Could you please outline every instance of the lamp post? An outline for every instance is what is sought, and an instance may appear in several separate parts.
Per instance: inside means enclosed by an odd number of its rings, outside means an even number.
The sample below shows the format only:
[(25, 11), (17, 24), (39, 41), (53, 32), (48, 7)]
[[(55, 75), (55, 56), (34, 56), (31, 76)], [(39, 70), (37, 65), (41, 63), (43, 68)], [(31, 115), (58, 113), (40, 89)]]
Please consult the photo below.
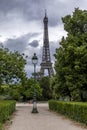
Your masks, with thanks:
[(32, 62), (34, 65), (34, 91), (33, 102), (33, 106), (32, 113), (38, 113), (37, 107), (36, 96), (36, 65), (38, 61), (38, 59), (36, 55), (36, 54), (35, 52), (32, 58)]

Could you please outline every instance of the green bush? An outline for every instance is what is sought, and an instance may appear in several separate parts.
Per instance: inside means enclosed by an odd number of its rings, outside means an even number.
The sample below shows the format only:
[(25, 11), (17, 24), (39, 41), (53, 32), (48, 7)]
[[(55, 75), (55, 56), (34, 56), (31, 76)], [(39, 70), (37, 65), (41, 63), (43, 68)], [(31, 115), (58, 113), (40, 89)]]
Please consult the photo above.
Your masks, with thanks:
[(2, 123), (9, 119), (9, 116), (15, 111), (15, 107), (16, 103), (15, 101), (2, 100), (1, 102), (0, 100), (0, 123)]
[(3, 125), (4, 124), (0, 123), (0, 130), (4, 130)]
[(49, 109), (59, 113), (67, 116), (79, 122), (85, 123), (87, 126), (87, 103), (79, 102), (68, 102), (60, 101), (50, 100), (49, 103)]

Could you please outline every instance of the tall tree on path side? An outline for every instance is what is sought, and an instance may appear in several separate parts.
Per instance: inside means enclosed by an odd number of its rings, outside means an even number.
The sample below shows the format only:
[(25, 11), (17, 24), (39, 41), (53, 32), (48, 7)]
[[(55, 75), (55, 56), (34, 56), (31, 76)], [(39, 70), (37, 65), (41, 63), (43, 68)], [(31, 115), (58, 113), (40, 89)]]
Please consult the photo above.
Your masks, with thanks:
[(67, 36), (66, 38), (62, 37), (62, 39), (60, 43), (60, 47), (57, 49), (56, 50), (55, 58), (56, 58), (55, 66), (56, 74), (57, 83), (56, 88), (56, 93), (60, 94), (60, 96), (65, 97), (65, 96), (69, 96), (72, 100), (79, 101), (85, 101), (86, 99), (84, 92), (86, 92), (87, 90), (87, 73), (86, 75), (87, 69), (87, 10), (81, 10), (78, 8), (76, 8), (72, 15), (68, 15), (62, 18), (62, 20), (64, 24), (64, 28), (67, 32)]

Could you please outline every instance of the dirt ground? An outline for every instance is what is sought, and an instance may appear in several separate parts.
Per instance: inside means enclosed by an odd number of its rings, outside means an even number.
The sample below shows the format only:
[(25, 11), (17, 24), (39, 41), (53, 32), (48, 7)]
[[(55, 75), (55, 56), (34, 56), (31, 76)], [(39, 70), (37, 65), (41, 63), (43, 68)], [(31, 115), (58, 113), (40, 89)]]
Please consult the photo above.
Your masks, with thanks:
[(5, 127), (5, 130), (87, 130), (87, 128), (81, 125), (80, 124), (66, 118), (65, 117), (50, 111), (49, 112), (48, 105), (47, 103), (38, 103), (37, 106), (39, 113), (35, 114), (31, 113), (33, 106), (33, 104), (27, 104), (29, 103), (23, 104), (25, 103), (21, 103), (16, 105), (16, 111), (13, 115), (12, 119), (7, 124)]

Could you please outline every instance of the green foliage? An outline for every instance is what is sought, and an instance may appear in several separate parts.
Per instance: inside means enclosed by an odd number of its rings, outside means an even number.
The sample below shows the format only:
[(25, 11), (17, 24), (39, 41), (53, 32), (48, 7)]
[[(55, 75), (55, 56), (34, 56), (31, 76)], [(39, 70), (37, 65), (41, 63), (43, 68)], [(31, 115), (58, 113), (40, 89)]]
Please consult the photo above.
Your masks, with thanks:
[(4, 84), (0, 86), (0, 100), (9, 99), (10, 99), (10, 89), (9, 85), (5, 84)]
[(87, 32), (87, 10), (85, 10), (83, 11), (78, 8), (76, 8), (75, 11), (74, 11), (72, 16), (70, 15), (65, 16), (67, 17), (62, 18), (62, 20), (64, 24), (64, 29), (70, 34), (77, 35), (82, 34), (86, 32)]
[(0, 94), (0, 98), (1, 100), (6, 99), (11, 99), (20, 101), (22, 97), (22, 91), (24, 90), (21, 84), (17, 83), (18, 84), (8, 85), (1, 85)]
[(2, 123), (0, 123), (0, 130), (5, 130)]
[(86, 90), (87, 92), (87, 73), (86, 75), (87, 67), (87, 11), (83, 10), (85, 11), (79, 10), (77, 7), (73, 13), (73, 15), (68, 15), (63, 18), (62, 19), (64, 24), (64, 28), (68, 33), (66, 38), (63, 37), (60, 43), (60, 48), (56, 49), (56, 53), (55, 56), (56, 60), (55, 64), (56, 76), (56, 86), (55, 88), (57, 94), (63, 97), (68, 96), (69, 96), (71, 100), (79, 101), (83, 101), (87, 100), (83, 97), (83, 91)]
[(5, 100), (7, 101), (3, 100), (1, 101), (0, 102), (0, 122), (2, 123), (9, 119), (9, 116), (15, 111), (15, 107), (16, 103), (15, 101), (9, 101)]
[(22, 94), (24, 91), (24, 89), (22, 85), (20, 84), (16, 84), (9, 86), (10, 88), (9, 93), (9, 97), (14, 100), (21, 101), (22, 99)]
[(22, 55), (17, 52), (15, 52), (13, 53), (8, 50), (8, 49), (1, 47), (0, 50), (0, 85), (3, 83), (8, 83), (6, 84), (10, 83), (10, 84), (15, 82), (16, 80), (16, 82), (21, 80), (21, 82), (26, 75), (24, 69), (25, 63), (26, 65), (26, 60), (24, 59)]
[[(9, 95), (10, 88), (9, 85), (6, 84), (4, 84), (0, 86), (0, 98), (1, 96), (6, 96), (6, 95)], [(1, 98), (0, 99), (1, 99)]]
[(28, 86), (25, 86), (25, 90), (24, 93), (26, 97), (26, 99), (32, 99), (34, 94), (34, 86), (36, 90), (36, 92), (37, 100), (38, 98), (39, 100), (42, 95), (42, 89), (37, 81), (33, 81), (35, 80), (31, 78), (32, 79), (28, 79), (26, 85)]
[(52, 99), (59, 99), (59, 96), (57, 92), (56, 94), (57, 81), (56, 76), (55, 76), (51, 78), (50, 81), (50, 87), (52, 94)]
[(87, 126), (87, 103), (77, 102), (68, 102), (60, 101), (50, 100), (49, 103), (49, 109), (64, 115), (69, 117), (70, 118), (71, 118), (79, 122), (85, 123)]
[(19, 101), (21, 96), (17, 89), (12, 89), (11, 96), (12, 94), (12, 99), (17, 100)]
[(23, 83), (17, 83), (10, 85), (2, 85), (0, 91), (0, 99), (10, 99), (20, 101), (26, 101), (32, 99), (33, 99), (34, 91), (34, 86), (36, 90), (37, 99), (39, 99), (39, 101), (42, 95), (42, 89), (37, 81), (34, 82), (34, 79), (27, 79), (26, 78), (25, 83), (21, 84)]
[(41, 82), (39, 82), (42, 89), (42, 96), (43, 100), (47, 100), (52, 98), (52, 92), (50, 86), (50, 78), (48, 77), (44, 77), (39, 81)]

